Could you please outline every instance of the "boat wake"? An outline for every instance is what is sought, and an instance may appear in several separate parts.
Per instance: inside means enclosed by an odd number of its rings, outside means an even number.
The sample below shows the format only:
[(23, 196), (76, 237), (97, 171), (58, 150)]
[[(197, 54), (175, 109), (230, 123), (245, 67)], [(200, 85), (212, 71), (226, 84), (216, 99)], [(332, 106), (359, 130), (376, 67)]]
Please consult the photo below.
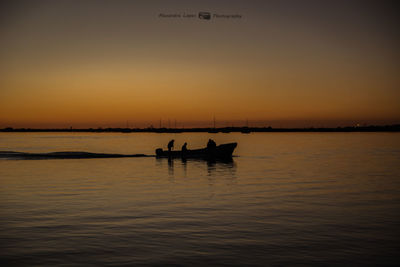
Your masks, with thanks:
[(30, 153), (24, 152), (4, 151), (0, 151), (0, 158), (19, 159), (80, 159), (103, 158), (116, 158), (139, 157), (154, 157), (154, 155), (136, 154), (121, 154), (99, 153), (82, 152), (76, 151), (55, 152), (45, 153)]

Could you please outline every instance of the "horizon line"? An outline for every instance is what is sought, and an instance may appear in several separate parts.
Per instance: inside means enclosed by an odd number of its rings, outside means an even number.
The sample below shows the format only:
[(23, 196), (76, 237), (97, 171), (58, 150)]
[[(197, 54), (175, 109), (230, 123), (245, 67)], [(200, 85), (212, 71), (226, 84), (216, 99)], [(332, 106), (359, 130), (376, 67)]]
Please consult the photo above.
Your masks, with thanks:
[(104, 127), (92, 128), (75, 128), (71, 127), (63, 128), (16, 128), (10, 127), (0, 128), (0, 132), (123, 132), (127, 133), (132, 132), (143, 132), (166, 133), (198, 132), (219, 133), (242, 132), (242, 133), (261, 132), (326, 132), (371, 131), (391, 131), (400, 132), (400, 124), (390, 124), (388, 125), (362, 125), (348, 126), (326, 127), (280, 127), (276, 128), (270, 126), (266, 127), (249, 127), (245, 126), (239, 127), (203, 127), (181, 128), (169, 128), (165, 127), (157, 128), (153, 127), (141, 128), (119, 127), (110, 127), (102, 128)]

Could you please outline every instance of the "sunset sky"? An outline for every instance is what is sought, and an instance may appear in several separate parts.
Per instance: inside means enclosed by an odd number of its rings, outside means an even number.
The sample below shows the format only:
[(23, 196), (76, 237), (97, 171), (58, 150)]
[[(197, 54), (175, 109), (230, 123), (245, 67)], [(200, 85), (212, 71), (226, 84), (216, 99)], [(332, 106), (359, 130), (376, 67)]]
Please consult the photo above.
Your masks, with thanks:
[[(114, 127), (130, 125), (139, 127), (158, 126), (160, 118), (163, 124), (177, 120), (180, 126), (211, 126), (214, 115), (221, 126), (243, 123), (247, 119), (252, 123), (261, 125), (304, 127), (312, 125), (335, 126), (355, 123), (386, 124), (400, 123), (400, 84), (398, 10), (395, 2), (383, 1), (164, 1), (2, 1), (0, 5), (0, 127)], [(212, 18), (208, 20), (197, 19), (197, 14), (202, 11), (218, 14), (240, 14), (242, 18)], [(195, 18), (161, 18), (160, 14), (196, 14)]]

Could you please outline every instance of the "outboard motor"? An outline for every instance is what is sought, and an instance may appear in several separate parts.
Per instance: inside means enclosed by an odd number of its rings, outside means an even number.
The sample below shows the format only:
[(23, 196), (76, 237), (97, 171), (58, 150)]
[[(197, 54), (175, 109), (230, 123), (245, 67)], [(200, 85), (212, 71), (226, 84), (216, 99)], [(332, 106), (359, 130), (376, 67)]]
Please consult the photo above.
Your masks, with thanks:
[(163, 151), (162, 148), (157, 148), (155, 152), (156, 152), (156, 156), (162, 156), (163, 155)]

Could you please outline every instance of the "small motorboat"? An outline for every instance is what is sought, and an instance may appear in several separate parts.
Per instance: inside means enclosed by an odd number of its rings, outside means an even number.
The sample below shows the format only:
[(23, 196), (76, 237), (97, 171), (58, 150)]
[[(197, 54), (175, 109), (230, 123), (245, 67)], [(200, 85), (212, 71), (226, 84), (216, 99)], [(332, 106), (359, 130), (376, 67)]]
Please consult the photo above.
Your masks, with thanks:
[(156, 157), (161, 158), (190, 158), (213, 159), (224, 159), (231, 158), (233, 152), (237, 145), (237, 143), (228, 143), (226, 144), (222, 144), (217, 146), (213, 148), (207, 148), (190, 150), (182, 151), (168, 151), (161, 148), (156, 149)]

